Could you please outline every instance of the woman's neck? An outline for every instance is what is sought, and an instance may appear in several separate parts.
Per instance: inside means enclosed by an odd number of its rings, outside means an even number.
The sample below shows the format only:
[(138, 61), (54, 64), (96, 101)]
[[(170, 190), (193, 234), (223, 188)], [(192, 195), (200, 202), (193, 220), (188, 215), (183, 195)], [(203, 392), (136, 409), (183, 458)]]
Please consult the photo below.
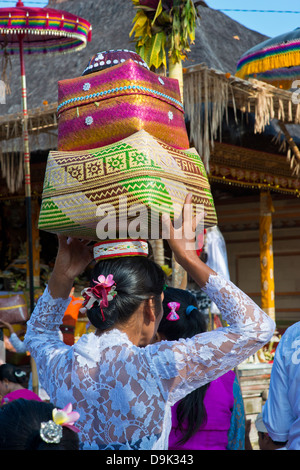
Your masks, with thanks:
[(99, 336), (112, 330), (118, 330), (121, 332), (126, 334), (130, 342), (137, 346), (142, 345), (143, 341), (143, 304), (125, 323), (117, 323), (112, 327), (108, 329), (104, 330), (97, 329), (95, 335)]
[(98, 336), (101, 336), (106, 333), (113, 330), (118, 330), (121, 332), (126, 334), (130, 342), (139, 347), (141, 339), (141, 335), (138, 330), (138, 329), (130, 327), (127, 323), (126, 325), (117, 324), (112, 327), (108, 329), (104, 330), (97, 329), (95, 333), (97, 337)]
[(16, 383), (11, 382), (10, 384), (8, 393), (9, 393), (22, 389), (23, 389), (25, 388), (21, 385)]

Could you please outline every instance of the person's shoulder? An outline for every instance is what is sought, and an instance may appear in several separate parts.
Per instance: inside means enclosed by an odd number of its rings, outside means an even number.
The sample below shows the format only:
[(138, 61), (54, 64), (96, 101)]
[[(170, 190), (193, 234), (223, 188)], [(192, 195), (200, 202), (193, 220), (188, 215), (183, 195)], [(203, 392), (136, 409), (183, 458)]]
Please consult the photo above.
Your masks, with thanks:
[[(298, 365), (300, 361), (299, 362), (298, 355), (300, 359), (300, 322), (296, 322), (296, 323), (292, 325), (285, 331), (280, 340), (277, 349), (276, 347), (276, 352), (275, 357), (276, 361), (284, 361), (285, 366), (288, 367), (292, 365)], [(297, 357), (296, 363), (295, 360), (296, 355)]]
[(300, 321), (295, 323), (286, 329), (286, 330), (283, 334), (281, 340), (283, 340), (283, 342), (289, 341), (293, 338), (299, 337), (299, 341), (300, 339)]

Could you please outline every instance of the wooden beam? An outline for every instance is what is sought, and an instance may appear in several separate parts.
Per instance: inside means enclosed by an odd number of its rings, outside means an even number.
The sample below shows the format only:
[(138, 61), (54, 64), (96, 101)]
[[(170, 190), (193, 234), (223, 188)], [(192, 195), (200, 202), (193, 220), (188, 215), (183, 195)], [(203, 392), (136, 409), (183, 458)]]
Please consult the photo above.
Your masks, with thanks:
[[(28, 111), (28, 133), (31, 135), (49, 131), (57, 128), (57, 102), (42, 108), (36, 108)], [(22, 131), (23, 113), (18, 113), (7, 115), (0, 118), (0, 141), (6, 141), (22, 137)]]

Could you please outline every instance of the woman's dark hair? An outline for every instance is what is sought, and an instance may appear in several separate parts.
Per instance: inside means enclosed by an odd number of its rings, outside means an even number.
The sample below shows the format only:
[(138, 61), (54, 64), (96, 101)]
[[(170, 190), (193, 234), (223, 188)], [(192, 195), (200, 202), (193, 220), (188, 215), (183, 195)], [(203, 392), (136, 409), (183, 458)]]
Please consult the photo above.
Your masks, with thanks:
[(116, 286), (117, 295), (109, 303), (108, 308), (103, 308), (104, 322), (100, 310), (99, 306), (96, 302), (87, 312), (87, 315), (92, 325), (101, 330), (105, 330), (112, 327), (117, 324), (121, 324), (127, 321), (132, 314), (137, 310), (142, 301), (154, 296), (157, 313), (161, 302), (160, 298), (163, 291), (165, 280), (165, 276), (163, 270), (153, 261), (148, 258), (136, 256), (137, 257), (128, 257), (116, 258), (100, 261), (95, 265), (91, 278), (91, 286), (94, 286), (93, 280), (96, 280), (101, 275), (107, 276), (112, 273)]
[[(196, 297), (193, 294), (186, 290), (171, 287), (167, 287), (164, 292), (163, 309), (164, 310), (163, 317), (158, 327), (158, 331), (164, 334), (169, 341), (176, 340), (180, 338), (190, 338), (197, 334), (205, 332), (207, 328), (205, 317), (198, 309)], [(175, 321), (170, 321), (166, 319), (170, 311), (168, 304), (170, 302), (177, 302), (181, 305), (177, 312), (179, 316), (179, 320)], [(186, 310), (188, 306), (192, 306), (197, 309), (192, 310), (190, 314), (186, 314)]]
[[(188, 291), (175, 288), (169, 287), (164, 291), (163, 310), (163, 317), (158, 328), (158, 332), (162, 333), (167, 340), (177, 340), (181, 338), (190, 338), (197, 334), (205, 332), (207, 329), (206, 321), (204, 315), (198, 310), (196, 297)], [(178, 444), (183, 444), (189, 440), (199, 429), (200, 425), (206, 422), (207, 416), (203, 401), (209, 384), (207, 384), (190, 393), (181, 400), (177, 407), (177, 420), (178, 424), (177, 428), (183, 436), (179, 439)], [(179, 320), (173, 321), (167, 320), (167, 317), (170, 312), (169, 302), (176, 302), (180, 303), (180, 307), (176, 312), (179, 316)], [(196, 307), (191, 310), (191, 306)]]
[(65, 427), (62, 427), (63, 435), (59, 444), (51, 444), (44, 442), (40, 436), (41, 423), (52, 420), (52, 411), (54, 407), (53, 403), (40, 402), (31, 400), (17, 399), (7, 404), (0, 408), (0, 450), (79, 450), (79, 439), (77, 433)]
[(0, 381), (2, 381), (6, 379), (10, 382), (16, 383), (25, 386), (25, 385), (27, 381), (27, 376), (26, 372), (21, 369), (18, 368), (11, 364), (7, 363), (0, 365)]

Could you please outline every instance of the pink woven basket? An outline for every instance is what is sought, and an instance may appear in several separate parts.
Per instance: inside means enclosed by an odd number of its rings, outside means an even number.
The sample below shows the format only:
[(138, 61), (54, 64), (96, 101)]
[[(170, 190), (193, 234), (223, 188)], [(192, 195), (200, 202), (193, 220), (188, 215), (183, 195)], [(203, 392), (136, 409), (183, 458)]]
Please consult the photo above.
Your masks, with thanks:
[(101, 71), (73, 79), (63, 80), (58, 83), (58, 150), (84, 150), (109, 145), (125, 138), (143, 129), (156, 138), (177, 149), (189, 149), (189, 143), (184, 120), (184, 111), (180, 96), (179, 85), (177, 80), (159, 76), (130, 59), (124, 62)]
[(87, 74), (98, 72), (107, 68), (109, 68), (130, 59), (149, 70), (149, 68), (147, 64), (136, 52), (125, 49), (118, 49), (116, 50), (110, 50), (98, 52), (98, 53), (93, 55), (89, 61), (82, 74), (83, 75), (89, 75)]

